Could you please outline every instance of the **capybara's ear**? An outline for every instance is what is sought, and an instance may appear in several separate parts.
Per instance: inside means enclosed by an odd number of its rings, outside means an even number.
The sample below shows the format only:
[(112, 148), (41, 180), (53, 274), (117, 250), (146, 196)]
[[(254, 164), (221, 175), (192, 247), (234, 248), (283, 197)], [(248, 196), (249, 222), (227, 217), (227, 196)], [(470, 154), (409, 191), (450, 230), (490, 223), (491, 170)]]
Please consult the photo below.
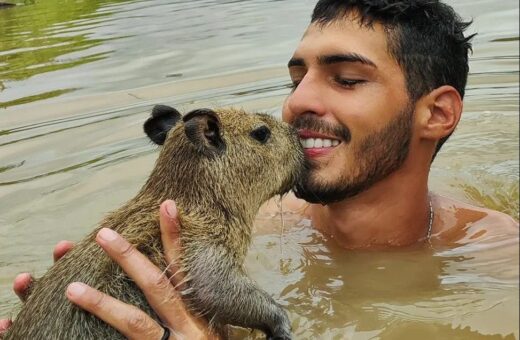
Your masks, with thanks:
[(144, 131), (153, 142), (159, 145), (163, 145), (166, 139), (167, 134), (170, 129), (182, 118), (181, 114), (175, 109), (171, 107), (164, 105), (157, 105), (153, 108), (151, 116), (144, 124)]
[(209, 156), (214, 156), (223, 152), (226, 146), (221, 134), (221, 124), (217, 114), (213, 111), (209, 109), (199, 109), (190, 112), (183, 117), (185, 128), (185, 134), (192, 144), (201, 152)]

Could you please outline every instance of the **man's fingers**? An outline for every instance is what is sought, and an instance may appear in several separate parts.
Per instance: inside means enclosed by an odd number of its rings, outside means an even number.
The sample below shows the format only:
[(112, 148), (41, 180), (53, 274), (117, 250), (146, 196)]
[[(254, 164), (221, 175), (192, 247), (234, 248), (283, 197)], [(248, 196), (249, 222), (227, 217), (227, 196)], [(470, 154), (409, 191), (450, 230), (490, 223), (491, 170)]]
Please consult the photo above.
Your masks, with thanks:
[(110, 257), (119, 264), (122, 268), (135, 282), (143, 292), (151, 306), (161, 319), (169, 322), (172, 327), (176, 329), (181, 329), (185, 324), (186, 320), (190, 319), (189, 314), (168, 277), (145, 256), (113, 230), (104, 227), (97, 235), (96, 240)]
[(180, 232), (178, 220), (178, 211), (175, 202), (171, 200), (165, 200), (160, 207), (160, 223), (161, 237), (167, 263), (169, 264), (169, 272), (173, 275), (171, 279), (176, 284), (180, 283), (184, 276), (179, 272), (180, 268), (179, 261), (181, 255)]
[(1, 340), (2, 336), (8, 328), (12, 325), (12, 321), (8, 319), (3, 319), (1, 320), (0, 321), (0, 338)]
[(14, 281), (13, 285), (13, 289), (15, 293), (20, 299), (20, 300), (25, 301), (29, 289), (31, 285), (33, 280), (31, 275), (28, 273), (22, 273), (17, 275)]
[(69, 285), (66, 292), (68, 299), (77, 305), (101, 319), (116, 329), (129, 339), (161, 339), (163, 332), (163, 328), (155, 321), (145, 313), (134, 306), (126, 304), (114, 298), (88, 286), (82, 283), (74, 282)]
[(72, 249), (74, 245), (72, 242), (68, 241), (60, 241), (55, 247), (53, 253), (54, 262), (58, 261), (58, 260), (70, 250)]
[[(26, 273), (21, 274), (17, 275), (14, 281), (13, 285), (13, 289), (17, 296), (23, 301), (26, 299), (28, 291), (33, 280), (30, 274)], [(53, 251), (53, 257), (55, 262), (71, 249), (72, 249), (74, 243), (67, 241), (60, 241), (55, 247)]]

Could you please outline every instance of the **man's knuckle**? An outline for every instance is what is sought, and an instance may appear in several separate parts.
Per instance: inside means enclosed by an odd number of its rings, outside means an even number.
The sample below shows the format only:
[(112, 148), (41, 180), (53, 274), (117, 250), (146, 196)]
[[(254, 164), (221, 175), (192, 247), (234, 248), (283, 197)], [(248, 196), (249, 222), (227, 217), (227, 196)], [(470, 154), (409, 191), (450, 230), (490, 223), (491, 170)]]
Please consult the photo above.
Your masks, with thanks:
[(135, 252), (136, 249), (132, 244), (128, 243), (124, 245), (120, 252), (121, 257), (127, 258), (132, 256)]
[(168, 277), (164, 274), (159, 274), (155, 279), (155, 284), (158, 290), (166, 290), (170, 288), (171, 287), (171, 283)]
[(94, 310), (100, 310), (104, 308), (106, 302), (106, 298), (105, 294), (98, 292), (97, 291), (94, 295), (91, 305), (91, 308)]
[(165, 291), (170, 289), (171, 285), (170, 281), (166, 275), (161, 273), (162, 274), (159, 274), (151, 275), (147, 281), (145, 283), (145, 290), (149, 290), (149, 291), (157, 293), (161, 293)]
[(130, 334), (135, 333), (145, 333), (149, 332), (152, 328), (152, 326), (147, 315), (146, 315), (140, 311), (136, 311), (132, 313), (131, 313), (127, 319), (127, 327), (130, 333)]

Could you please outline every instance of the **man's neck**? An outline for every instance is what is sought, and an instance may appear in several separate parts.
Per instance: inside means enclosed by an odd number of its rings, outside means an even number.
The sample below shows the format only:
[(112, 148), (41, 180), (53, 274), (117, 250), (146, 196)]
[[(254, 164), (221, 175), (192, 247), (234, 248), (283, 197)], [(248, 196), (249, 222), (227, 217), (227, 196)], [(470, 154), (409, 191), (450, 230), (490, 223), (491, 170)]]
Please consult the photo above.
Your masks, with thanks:
[(405, 246), (415, 244), (426, 238), (430, 220), (430, 201), (427, 184), (427, 175), (412, 177), (401, 171), (397, 171), (364, 192), (346, 200), (327, 205), (311, 204), (308, 211), (315, 227), (335, 238), (339, 244), (346, 248), (376, 248)]

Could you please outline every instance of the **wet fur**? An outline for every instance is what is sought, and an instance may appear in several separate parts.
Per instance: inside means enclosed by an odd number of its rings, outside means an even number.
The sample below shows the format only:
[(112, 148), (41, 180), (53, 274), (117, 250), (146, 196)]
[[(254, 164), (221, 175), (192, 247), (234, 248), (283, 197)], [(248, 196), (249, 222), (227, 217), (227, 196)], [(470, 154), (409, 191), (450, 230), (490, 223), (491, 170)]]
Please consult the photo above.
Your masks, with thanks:
[[(290, 339), (290, 325), (286, 312), (267, 294), (258, 288), (244, 273), (243, 262), (250, 244), (253, 220), (261, 204), (274, 195), (286, 192), (292, 187), (302, 166), (303, 154), (297, 136), (288, 126), (267, 115), (251, 115), (239, 110), (228, 109), (216, 111), (220, 130), (218, 134), (225, 147), (224, 152), (197, 130), (199, 124), (204, 129), (204, 119), (195, 121), (195, 131), (200, 134), (187, 139), (186, 122), (180, 123), (170, 117), (161, 117), (160, 110), (153, 113), (161, 123), (153, 129), (145, 127), (150, 137), (163, 146), (155, 166), (147, 182), (136, 196), (101, 222), (100, 226), (61, 259), (41, 278), (34, 283), (28, 298), (4, 339), (124, 339), (122, 335), (102, 321), (71, 304), (65, 297), (66, 286), (73, 281), (84, 282), (120, 300), (137, 306), (157, 320), (157, 316), (148, 304), (143, 294), (118, 266), (109, 259), (95, 242), (95, 235), (100, 228), (107, 227), (117, 231), (166, 272), (167, 264), (164, 259), (159, 227), (159, 206), (165, 199), (175, 199), (178, 207), (183, 251), (182, 268), (186, 275), (186, 288), (183, 292), (183, 298), (193, 312), (207, 318), (214, 330), (218, 332), (227, 324), (263, 330), (270, 339)], [(272, 134), (270, 141), (264, 145), (251, 138), (250, 131), (262, 125), (268, 126)], [(161, 135), (161, 129), (172, 129), (168, 134)]]

